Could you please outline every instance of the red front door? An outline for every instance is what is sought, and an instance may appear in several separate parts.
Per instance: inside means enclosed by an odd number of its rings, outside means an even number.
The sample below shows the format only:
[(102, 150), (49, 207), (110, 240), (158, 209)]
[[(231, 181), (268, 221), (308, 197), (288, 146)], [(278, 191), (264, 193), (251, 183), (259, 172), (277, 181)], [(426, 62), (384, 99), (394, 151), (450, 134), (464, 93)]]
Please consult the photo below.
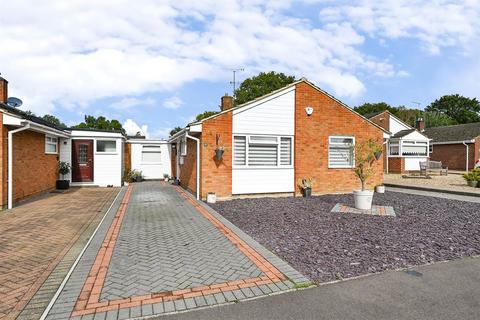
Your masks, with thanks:
[(72, 140), (72, 182), (93, 182), (93, 140)]

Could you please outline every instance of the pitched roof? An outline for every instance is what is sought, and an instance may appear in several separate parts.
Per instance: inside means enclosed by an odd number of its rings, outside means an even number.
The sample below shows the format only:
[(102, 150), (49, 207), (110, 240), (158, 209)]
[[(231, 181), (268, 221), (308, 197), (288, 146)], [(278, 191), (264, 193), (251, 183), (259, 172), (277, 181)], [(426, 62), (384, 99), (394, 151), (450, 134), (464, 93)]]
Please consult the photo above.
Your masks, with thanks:
[(424, 134), (435, 142), (463, 141), (471, 140), (475, 138), (480, 136), (480, 122), (475, 122), (477, 123), (472, 123), (456, 125), (445, 126), (439, 127), (434, 127), (425, 129)]
[(50, 122), (46, 121), (43, 119), (34, 115), (31, 115), (19, 109), (9, 106), (8, 105), (1, 102), (0, 103), (0, 109), (2, 109), (8, 112), (9, 113), (22, 117), (22, 118), (39, 124), (45, 126), (58, 130), (62, 131), (65, 129), (55, 125)]
[(248, 102), (220, 112), (216, 114), (198, 121), (195, 121), (187, 125), (187, 127), (193, 125), (200, 124), (204, 122), (219, 116), (225, 113), (231, 112), (232, 111), (249, 105), (271, 96), (277, 93), (292, 87), (294, 87), (298, 84), (303, 82), (309, 85), (315, 89), (321, 92), (337, 102), (348, 110), (369, 122), (371, 124), (381, 130), (387, 133), (391, 133), (389, 131), (383, 128), (366, 117), (360, 114), (344, 103), (330, 94), (306, 79), (302, 77), (302, 78), (287, 85), (277, 90), (271, 92)]
[(392, 136), (391, 138), (401, 138), (408, 135), (409, 134), (417, 130), (415, 129), (405, 129), (407, 130), (403, 130), (399, 131)]

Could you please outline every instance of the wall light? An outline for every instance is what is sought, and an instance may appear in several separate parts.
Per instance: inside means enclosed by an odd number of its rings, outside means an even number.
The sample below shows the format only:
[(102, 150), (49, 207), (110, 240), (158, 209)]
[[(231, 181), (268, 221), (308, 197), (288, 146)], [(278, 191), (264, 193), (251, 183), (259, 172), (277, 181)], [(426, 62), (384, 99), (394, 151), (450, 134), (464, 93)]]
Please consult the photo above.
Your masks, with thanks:
[(312, 115), (312, 114), (314, 110), (312, 107), (309, 106), (305, 108), (305, 111), (308, 116)]

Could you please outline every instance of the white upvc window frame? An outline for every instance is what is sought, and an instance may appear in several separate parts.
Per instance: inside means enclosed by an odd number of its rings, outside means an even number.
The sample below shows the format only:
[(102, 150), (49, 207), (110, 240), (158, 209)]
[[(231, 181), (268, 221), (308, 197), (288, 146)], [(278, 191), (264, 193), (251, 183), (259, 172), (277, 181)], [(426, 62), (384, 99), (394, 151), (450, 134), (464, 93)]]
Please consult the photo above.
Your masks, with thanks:
[[(104, 155), (114, 155), (118, 154), (118, 150), (117, 141), (116, 139), (102, 138), (96, 138), (94, 141), (94, 146), (95, 154)], [(105, 141), (114, 142), (115, 144), (115, 150), (114, 152), (108, 151), (98, 151), (98, 142), (101, 141)]]
[[(422, 158), (430, 156), (429, 155), (429, 142), (427, 141), (413, 140), (400, 140), (401, 142), (401, 147), (399, 151), (399, 156), (404, 157), (418, 157)], [(426, 147), (425, 152), (426, 150), (425, 155), (404, 155), (404, 151), (403, 150), (405, 146), (419, 146), (417, 145), (421, 145)]]
[[(161, 145), (152, 144), (154, 145), (148, 144), (143, 144), (141, 150), (141, 163), (144, 164), (162, 164), (162, 160), (161, 158), (162, 156)], [(160, 160), (158, 161), (145, 161), (143, 158), (143, 154), (145, 153), (158, 153), (160, 156)], [(148, 150), (149, 146), (151, 148), (153, 147), (158, 148), (158, 151), (154, 151), (150, 150), (144, 151), (144, 150), (146, 146)]]
[[(58, 137), (51, 135), (46, 134), (45, 137), (45, 154), (58, 154), (59, 149), (58, 144), (59, 140)], [(55, 146), (55, 150), (54, 152), (50, 151), (47, 150), (47, 146)], [(55, 142), (53, 141), (54, 139), (55, 141)]]
[[(254, 134), (232, 134), (232, 167), (235, 169), (292, 169), (294, 166), (294, 136), (282, 135), (255, 134)], [(250, 143), (255, 144), (276, 145), (277, 151), (277, 165), (273, 166), (273, 165), (264, 166), (260, 165), (249, 165), (249, 147)], [(235, 145), (234, 141), (235, 137), (245, 137), (245, 165), (235, 165)], [(291, 139), (290, 157), (291, 165), (281, 165), (281, 138), (287, 138)], [(276, 139), (275, 143), (269, 142), (262, 143), (260, 142), (251, 143), (251, 137), (275, 137)]]
[[(328, 168), (331, 169), (351, 169), (355, 167), (355, 151), (356, 141), (355, 136), (337, 135), (332, 135), (328, 137), (327, 155), (328, 159)], [(339, 143), (333, 143), (332, 143), (332, 138), (351, 139), (352, 139), (352, 148), (353, 146), (352, 155), (352, 160), (350, 165), (336, 165), (331, 163), (330, 160), (330, 147), (332, 144), (335, 145), (335, 144), (339, 145)]]
[[(394, 141), (389, 141), (388, 146), (388, 156), (395, 157), (400, 157), (401, 155), (401, 140), (392, 140)], [(394, 146), (398, 147), (398, 153), (396, 154), (392, 154), (391, 151), (391, 147)]]

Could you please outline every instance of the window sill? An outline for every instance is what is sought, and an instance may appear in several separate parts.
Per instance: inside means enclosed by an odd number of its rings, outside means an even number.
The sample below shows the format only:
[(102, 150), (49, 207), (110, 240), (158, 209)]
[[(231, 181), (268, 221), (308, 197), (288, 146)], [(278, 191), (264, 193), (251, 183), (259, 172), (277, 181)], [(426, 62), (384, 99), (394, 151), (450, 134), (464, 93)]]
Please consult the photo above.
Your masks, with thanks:
[(328, 166), (328, 169), (353, 169), (356, 167), (354, 166)]
[(293, 169), (293, 166), (233, 166), (232, 169), (248, 170), (267, 169)]
[(45, 154), (50, 155), (58, 155), (58, 152), (45, 152)]
[(95, 155), (118, 155), (118, 153), (114, 152), (95, 152)]
[(162, 162), (140, 162), (141, 165), (162, 165)]

